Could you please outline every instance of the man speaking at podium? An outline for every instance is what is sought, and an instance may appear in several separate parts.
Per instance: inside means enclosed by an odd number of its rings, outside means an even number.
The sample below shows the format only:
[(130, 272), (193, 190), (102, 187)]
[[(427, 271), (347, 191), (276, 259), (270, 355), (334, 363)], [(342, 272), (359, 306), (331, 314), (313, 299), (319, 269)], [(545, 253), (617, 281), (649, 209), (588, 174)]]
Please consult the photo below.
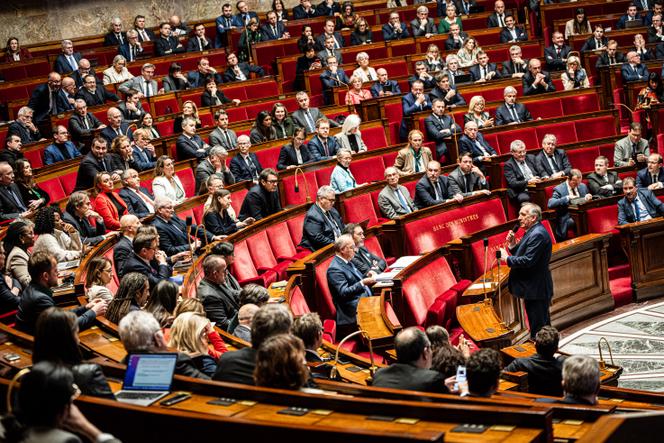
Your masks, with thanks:
[(510, 269), (508, 285), (511, 293), (516, 297), (523, 298), (530, 328), (530, 335), (533, 340), (541, 327), (550, 324), (549, 306), (553, 295), (553, 282), (549, 268), (549, 264), (552, 252), (552, 241), (548, 232), (541, 223), (542, 214), (539, 206), (528, 202), (521, 207), (518, 218), (519, 226), (526, 231), (521, 240), (517, 242), (515, 236), (516, 229), (511, 230), (506, 237), (510, 254), (506, 261)]

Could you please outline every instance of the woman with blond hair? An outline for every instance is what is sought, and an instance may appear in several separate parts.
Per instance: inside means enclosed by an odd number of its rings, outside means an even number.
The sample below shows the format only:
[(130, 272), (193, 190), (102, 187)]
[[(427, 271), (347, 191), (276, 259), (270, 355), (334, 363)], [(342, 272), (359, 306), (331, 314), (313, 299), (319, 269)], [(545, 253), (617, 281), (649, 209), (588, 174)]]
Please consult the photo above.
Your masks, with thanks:
[(215, 374), (217, 367), (217, 361), (208, 354), (208, 345), (209, 347), (208, 334), (214, 330), (209, 320), (202, 314), (191, 312), (187, 312), (176, 317), (172, 324), (170, 331), (169, 347), (173, 348), (188, 355), (198, 370), (211, 377)]
[(484, 97), (477, 95), (479, 96), (473, 96), (470, 101), (468, 107), (468, 112), (464, 116), (464, 124), (470, 121), (476, 122), (478, 129), (492, 127), (494, 124), (494, 120), (486, 110), (485, 112), (485, 107), (486, 103)]
[(182, 105), (182, 113), (174, 119), (173, 126), (174, 134), (181, 134), (183, 130), (182, 128), (182, 124), (185, 118), (192, 118), (196, 123), (196, 129), (200, 129), (202, 127), (200, 118), (198, 112), (197, 106), (192, 100), (186, 100)]
[(112, 66), (103, 71), (103, 85), (122, 83), (133, 78), (135, 76), (126, 68), (127, 62), (125, 57), (121, 55), (116, 55), (112, 62)]
[(564, 90), (570, 90), (590, 87), (590, 83), (585, 69), (581, 67), (580, 59), (574, 55), (568, 57), (566, 64), (566, 70), (561, 75), (561, 79), (563, 84)]
[(166, 155), (162, 155), (157, 159), (152, 186), (155, 199), (162, 197), (168, 198), (176, 204), (182, 203), (186, 198), (186, 194), (183, 185), (175, 172), (173, 159)]
[(353, 75), (350, 80), (350, 85), (351, 87), (346, 94), (345, 101), (347, 105), (355, 105), (360, 103), (361, 101), (371, 99), (372, 97), (370, 91), (362, 88), (363, 82), (361, 78), (357, 75)]
[(356, 55), (356, 60), (358, 67), (353, 73), (351, 79), (356, 76), (361, 78), (363, 82), (375, 81), (379, 79), (378, 78), (375, 68), (369, 66), (369, 55), (365, 52), (361, 52)]

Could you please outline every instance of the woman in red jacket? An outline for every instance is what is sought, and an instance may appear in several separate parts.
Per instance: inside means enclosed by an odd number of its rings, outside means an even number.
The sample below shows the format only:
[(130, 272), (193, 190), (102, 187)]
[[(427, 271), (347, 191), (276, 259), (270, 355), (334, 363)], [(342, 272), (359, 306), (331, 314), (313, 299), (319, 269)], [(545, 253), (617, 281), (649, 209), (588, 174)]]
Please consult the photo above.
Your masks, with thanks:
[(92, 203), (96, 212), (102, 217), (107, 230), (119, 230), (120, 226), (120, 218), (127, 213), (127, 206), (124, 201), (114, 189), (114, 185), (111, 176), (108, 172), (99, 172), (95, 178), (95, 188), (96, 195)]

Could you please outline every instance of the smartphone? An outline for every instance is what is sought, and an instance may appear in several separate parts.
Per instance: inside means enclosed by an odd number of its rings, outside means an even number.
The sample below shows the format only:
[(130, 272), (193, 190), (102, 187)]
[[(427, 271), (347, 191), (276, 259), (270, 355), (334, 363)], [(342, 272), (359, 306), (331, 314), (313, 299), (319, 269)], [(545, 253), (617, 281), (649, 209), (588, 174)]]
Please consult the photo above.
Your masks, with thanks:
[(13, 362), (19, 360), (20, 360), (21, 357), (17, 354), (13, 353), (6, 353), (8, 354), (4, 354), (3, 357), (7, 362)]
[(466, 367), (460, 365), (457, 369), (456, 376), (456, 380), (454, 386), (454, 390), (463, 394), (467, 392), (467, 386)]
[(191, 394), (185, 393), (180, 393), (168, 399), (167, 399), (160, 402), (160, 405), (165, 406), (172, 406), (176, 404), (191, 398)]

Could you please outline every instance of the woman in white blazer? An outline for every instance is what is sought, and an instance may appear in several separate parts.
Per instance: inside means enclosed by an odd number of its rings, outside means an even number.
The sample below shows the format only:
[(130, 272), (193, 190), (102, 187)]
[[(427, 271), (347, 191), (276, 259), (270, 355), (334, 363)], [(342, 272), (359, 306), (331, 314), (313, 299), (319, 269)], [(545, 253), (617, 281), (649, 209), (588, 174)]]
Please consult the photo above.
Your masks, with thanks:
[(367, 151), (367, 147), (363, 141), (359, 129), (361, 122), (361, 120), (359, 116), (355, 114), (351, 114), (344, 121), (341, 131), (335, 136), (339, 145), (340, 143), (339, 149), (347, 149), (354, 153)]
[(157, 160), (155, 168), (155, 176), (152, 183), (152, 188), (155, 199), (162, 197), (169, 198), (175, 204), (179, 204), (185, 201), (187, 197), (183, 186), (179, 178), (175, 173), (173, 159), (165, 155), (161, 155)]
[(129, 72), (126, 66), (127, 62), (124, 56), (120, 55), (116, 55), (113, 60), (112, 66), (107, 69), (103, 71), (103, 83), (104, 85), (120, 83), (124, 82), (133, 78), (135, 76)]

